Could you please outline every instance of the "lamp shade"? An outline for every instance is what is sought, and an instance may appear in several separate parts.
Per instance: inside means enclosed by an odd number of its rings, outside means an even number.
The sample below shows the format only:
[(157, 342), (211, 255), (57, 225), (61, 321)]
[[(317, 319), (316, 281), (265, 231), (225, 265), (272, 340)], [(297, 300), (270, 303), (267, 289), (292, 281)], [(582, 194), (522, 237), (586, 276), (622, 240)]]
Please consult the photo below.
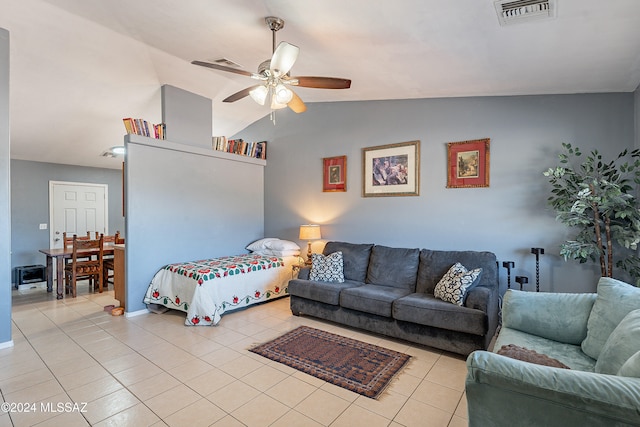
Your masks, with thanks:
[(308, 224), (310, 225), (301, 225), (299, 235), (300, 240), (315, 240), (321, 238), (320, 225)]

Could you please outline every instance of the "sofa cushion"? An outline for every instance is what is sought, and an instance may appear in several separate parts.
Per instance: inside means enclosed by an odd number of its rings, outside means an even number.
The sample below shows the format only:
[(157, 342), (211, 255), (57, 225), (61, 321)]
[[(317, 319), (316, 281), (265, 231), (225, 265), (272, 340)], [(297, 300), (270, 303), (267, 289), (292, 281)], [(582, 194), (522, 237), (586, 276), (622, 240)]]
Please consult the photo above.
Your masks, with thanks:
[(323, 250), (323, 254), (326, 255), (339, 251), (343, 253), (344, 271), (344, 275), (345, 279), (360, 282), (365, 282), (371, 250), (374, 244), (357, 244), (342, 242), (331, 241), (326, 244)]
[(312, 264), (309, 279), (315, 281), (333, 282), (340, 283), (344, 282), (343, 263), (343, 257), (342, 252), (338, 251), (325, 256), (322, 254), (312, 254)]
[(627, 314), (640, 306), (640, 289), (621, 281), (612, 278), (602, 277), (598, 283), (596, 300), (591, 311), (587, 324), (587, 335), (581, 344), (583, 352), (597, 360), (607, 340), (613, 331)]
[(391, 317), (392, 305), (393, 301), (409, 293), (410, 291), (403, 289), (371, 284), (366, 284), (356, 288), (351, 288), (343, 290), (340, 295), (340, 305), (343, 307), (387, 317)]
[(394, 248), (377, 245), (372, 248), (366, 280), (366, 283), (380, 285), (409, 290), (411, 292), (415, 292), (420, 249)]
[(600, 354), (595, 366), (595, 372), (598, 373), (615, 375), (629, 358), (640, 350), (640, 309), (631, 312), (624, 317), (608, 338)]
[(332, 305), (339, 305), (340, 299), (340, 292), (345, 289), (361, 286), (364, 283), (346, 280), (342, 283), (313, 281), (297, 279), (289, 280), (288, 287), (288, 291), (290, 295), (292, 295)]
[(618, 376), (622, 376), (640, 378), (640, 351), (638, 351), (627, 360), (619, 370), (617, 373)]
[(505, 293), (503, 299), (502, 321), (503, 326), (559, 342), (581, 346), (580, 345), (587, 335), (587, 323), (597, 295), (593, 293), (566, 293), (530, 292), (508, 289)]
[(436, 285), (453, 263), (458, 262), (465, 266), (467, 269), (483, 268), (482, 276), (479, 281), (478, 286), (483, 286), (497, 289), (498, 281), (496, 258), (495, 254), (490, 252), (474, 251), (439, 251), (426, 249), (422, 249), (420, 253), (420, 258), (416, 288), (416, 292), (433, 294)]
[(482, 272), (482, 268), (477, 268), (470, 271), (460, 263), (456, 262), (439, 281), (434, 290), (434, 296), (441, 300), (462, 306), (468, 291), (478, 283), (478, 279)]
[(412, 293), (394, 301), (392, 315), (395, 319), (448, 330), (456, 331), (478, 335), (484, 335), (487, 330), (487, 320), (484, 312), (477, 310), (452, 304), (436, 298), (432, 295), (421, 293)]

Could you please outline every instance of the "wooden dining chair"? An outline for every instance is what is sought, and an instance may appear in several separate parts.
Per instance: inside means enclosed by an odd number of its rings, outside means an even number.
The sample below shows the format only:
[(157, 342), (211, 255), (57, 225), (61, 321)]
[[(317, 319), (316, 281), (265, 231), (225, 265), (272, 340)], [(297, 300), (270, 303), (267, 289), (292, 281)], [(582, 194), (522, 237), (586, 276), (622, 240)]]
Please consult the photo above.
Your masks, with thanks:
[[(71, 249), (73, 245), (73, 239), (75, 235), (68, 236), (66, 230), (63, 234), (63, 242), (64, 248), (68, 248)], [(77, 236), (77, 240), (91, 240), (91, 232), (87, 231), (85, 236)], [(71, 263), (71, 258), (65, 258), (65, 264)], [(84, 260), (89, 260), (89, 257), (80, 257)], [(94, 285), (93, 281), (94, 280), (90, 279), (91, 285)], [(96, 241), (99, 237), (96, 233)]]
[[(102, 287), (103, 257), (103, 239), (102, 235), (98, 240), (79, 239), (74, 235), (72, 246), (73, 246), (71, 261), (65, 265), (64, 273), (65, 279), (65, 292), (70, 294), (75, 298), (77, 294), (77, 281), (80, 280), (90, 279), (90, 290), (93, 286), (93, 282), (99, 286), (99, 292), (103, 291)], [(87, 259), (86, 251), (90, 251), (94, 254)]]
[[(114, 271), (114, 256), (104, 257), (103, 266), (103, 288), (108, 290), (108, 284), (113, 282), (108, 279), (113, 279)], [(105, 244), (107, 241), (107, 237), (109, 242), (113, 242), (113, 244), (125, 244), (125, 239), (120, 237), (120, 233), (118, 230), (115, 235), (111, 236), (105, 236)]]
[[(67, 236), (67, 232), (63, 232), (63, 243), (65, 248), (71, 248), (73, 244), (73, 239), (75, 235), (71, 236)], [(87, 231), (87, 235), (85, 236), (78, 236), (77, 239), (80, 240), (90, 240), (91, 236), (89, 231)], [(96, 240), (99, 238), (97, 235)]]

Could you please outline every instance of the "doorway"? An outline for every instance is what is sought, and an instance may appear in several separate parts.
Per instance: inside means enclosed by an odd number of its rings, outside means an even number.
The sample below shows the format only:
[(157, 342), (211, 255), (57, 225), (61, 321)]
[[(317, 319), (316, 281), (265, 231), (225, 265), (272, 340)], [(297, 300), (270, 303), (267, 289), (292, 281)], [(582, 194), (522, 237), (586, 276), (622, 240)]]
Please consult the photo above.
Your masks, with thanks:
[(63, 247), (63, 232), (72, 235), (84, 236), (88, 231), (108, 234), (108, 185), (100, 184), (54, 181), (49, 181), (50, 229), (50, 248), (59, 248)]

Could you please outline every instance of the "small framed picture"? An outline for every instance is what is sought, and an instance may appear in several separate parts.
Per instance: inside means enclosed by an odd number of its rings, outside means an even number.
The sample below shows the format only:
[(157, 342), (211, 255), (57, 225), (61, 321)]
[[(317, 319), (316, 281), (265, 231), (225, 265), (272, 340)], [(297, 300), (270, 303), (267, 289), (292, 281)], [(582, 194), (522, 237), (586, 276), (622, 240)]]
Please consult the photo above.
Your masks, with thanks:
[(420, 140), (407, 142), (362, 148), (363, 170), (363, 197), (406, 196), (419, 196), (420, 158)]
[(336, 156), (338, 157), (323, 158), (323, 192), (345, 192), (347, 189), (347, 160), (346, 156)]
[(466, 188), (489, 187), (490, 165), (490, 138), (482, 139), (447, 143), (448, 158), (447, 159), (447, 169), (448, 173), (447, 188)]

